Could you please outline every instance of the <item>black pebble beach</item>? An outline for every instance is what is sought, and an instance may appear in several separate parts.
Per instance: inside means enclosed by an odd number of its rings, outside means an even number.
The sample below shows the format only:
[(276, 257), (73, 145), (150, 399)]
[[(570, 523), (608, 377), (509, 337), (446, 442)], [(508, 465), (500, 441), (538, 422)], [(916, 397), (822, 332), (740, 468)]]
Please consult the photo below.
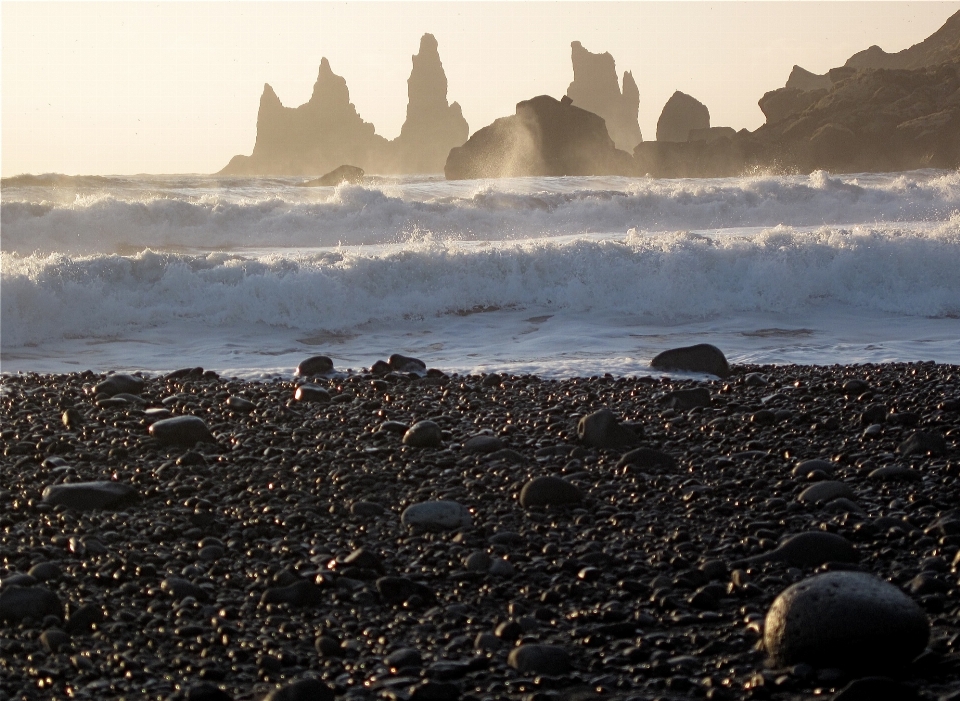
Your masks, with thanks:
[[(0, 392), (0, 699), (315, 699), (409, 701), (736, 699), (960, 699), (960, 367), (927, 363), (846, 366), (733, 366), (730, 377), (705, 382), (671, 377), (544, 379), (532, 376), (456, 376), (438, 371), (367, 373), (250, 383), (198, 371), (112, 382), (97, 395), (103, 375), (4, 375)], [(914, 611), (909, 660), (884, 645), (878, 668), (846, 646), (859, 668), (819, 656), (774, 660), (763, 647), (766, 614), (781, 591), (825, 572), (869, 573), (897, 587), (927, 618), (930, 639)], [(603, 408), (602, 421), (586, 443), (578, 439), (578, 422)], [(408, 427), (433, 421), (429, 440), (403, 440)], [(424, 506), (401, 517), (412, 504), (454, 501), (466, 508)], [(203, 420), (168, 423), (151, 433), (150, 424), (183, 415)], [(296, 388), (308, 382), (317, 387), (296, 401)]]

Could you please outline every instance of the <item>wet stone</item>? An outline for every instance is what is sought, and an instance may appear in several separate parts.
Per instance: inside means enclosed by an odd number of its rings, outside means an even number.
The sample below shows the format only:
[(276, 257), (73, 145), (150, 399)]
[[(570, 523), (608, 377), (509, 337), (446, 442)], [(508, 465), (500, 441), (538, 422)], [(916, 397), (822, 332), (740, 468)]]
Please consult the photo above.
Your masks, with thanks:
[(263, 701), (334, 701), (335, 695), (334, 689), (319, 679), (307, 678), (285, 684), (275, 689), (265, 696)]
[(639, 471), (650, 469), (666, 469), (668, 470), (676, 468), (676, 460), (671, 456), (658, 450), (646, 447), (642, 447), (633, 450), (627, 453), (618, 461), (617, 466), (619, 468), (627, 467), (634, 468)]
[(929, 431), (917, 431), (897, 447), (897, 452), (905, 456), (914, 455), (920, 455), (943, 456), (947, 451), (947, 445), (946, 440), (943, 435)]
[(386, 510), (382, 505), (368, 501), (358, 501), (351, 505), (350, 510), (352, 515), (368, 518), (375, 518), (385, 514)]
[(801, 567), (811, 567), (830, 562), (856, 562), (859, 558), (854, 546), (842, 536), (820, 531), (812, 531), (798, 534), (785, 539), (775, 550), (745, 560), (740, 563), (778, 561)]
[(174, 577), (168, 577), (161, 582), (161, 590), (167, 593), (175, 599), (183, 599), (191, 596), (199, 601), (205, 601), (208, 597), (207, 592), (201, 587), (185, 579)]
[(116, 374), (110, 376), (95, 386), (94, 391), (94, 395), (105, 395), (109, 397), (124, 393), (127, 394), (139, 395), (142, 391), (145, 384), (144, 380), (135, 376), (127, 374)]
[(69, 644), (70, 636), (64, 631), (58, 628), (51, 628), (46, 630), (41, 634), (40, 639), (42, 646), (49, 652), (56, 653)]
[(710, 394), (708, 389), (704, 387), (676, 390), (669, 392), (664, 395), (664, 402), (667, 407), (672, 408), (680, 412), (685, 412), (696, 407), (705, 407), (710, 405)]
[(60, 579), (62, 575), (61, 567), (57, 563), (51, 562), (44, 562), (35, 565), (29, 569), (27, 574), (33, 577), (38, 581), (46, 582)]
[(261, 597), (261, 604), (286, 604), (297, 607), (315, 606), (321, 603), (323, 599), (322, 590), (312, 582), (307, 580), (302, 580), (287, 586), (272, 588), (265, 591)]
[(404, 356), (400, 354), (392, 354), (389, 358), (387, 362), (390, 370), (394, 372), (413, 373), (421, 373), (426, 371), (426, 365), (423, 361), (416, 358)]
[(243, 413), (248, 413), (252, 411), (256, 408), (256, 404), (248, 399), (235, 395), (231, 395), (226, 402), (226, 406), (233, 411)]

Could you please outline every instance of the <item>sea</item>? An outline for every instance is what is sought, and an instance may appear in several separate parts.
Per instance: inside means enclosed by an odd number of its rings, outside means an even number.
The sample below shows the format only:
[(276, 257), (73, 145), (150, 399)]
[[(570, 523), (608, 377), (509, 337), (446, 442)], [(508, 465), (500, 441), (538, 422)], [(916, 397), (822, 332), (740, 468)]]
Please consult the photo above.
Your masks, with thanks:
[(447, 181), (440, 176), (376, 177), (336, 187), (304, 187), (305, 178), (232, 178), (198, 175), (72, 176), (53, 174), (3, 177), (0, 206), (0, 373), (142, 371), (153, 374), (197, 366), (244, 379), (291, 378), (300, 360), (326, 354), (340, 371), (358, 371), (397, 352), (449, 373), (533, 373), (546, 377), (655, 375), (649, 361), (662, 350), (699, 343), (714, 343), (734, 363), (827, 365), (911, 361), (960, 364), (960, 171), (922, 170), (879, 174), (756, 175), (719, 179), (580, 177)]

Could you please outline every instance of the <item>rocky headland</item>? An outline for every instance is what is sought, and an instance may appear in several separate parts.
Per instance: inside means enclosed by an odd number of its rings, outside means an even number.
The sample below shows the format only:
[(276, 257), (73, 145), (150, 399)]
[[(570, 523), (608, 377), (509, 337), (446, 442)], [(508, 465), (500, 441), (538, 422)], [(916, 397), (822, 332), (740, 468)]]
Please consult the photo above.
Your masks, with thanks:
[[(960, 168), (960, 12), (923, 42), (893, 55), (874, 46), (853, 56), (844, 65), (819, 76), (796, 65), (784, 87), (767, 93), (758, 101), (767, 122), (753, 132), (711, 126), (708, 107), (678, 90), (664, 106), (657, 128), (657, 141), (637, 142), (629, 169), (622, 160), (598, 160), (593, 175), (647, 175), (655, 177), (729, 177), (758, 172), (807, 173), (820, 169), (836, 172), (895, 171), (928, 168)], [(455, 164), (448, 160), (447, 177), (465, 177), (461, 173), (487, 172), (486, 177), (497, 177), (496, 169), (472, 163), (472, 159), (513, 165), (503, 175), (538, 175), (539, 170), (518, 168), (513, 164), (536, 163), (536, 158), (512, 159), (515, 142), (475, 147), (470, 140), (456, 154)], [(574, 46), (574, 57), (583, 54), (599, 58)], [(612, 59), (609, 64), (603, 84), (609, 83)], [(606, 117), (608, 133), (612, 135), (611, 117)], [(570, 144), (570, 150), (583, 148), (580, 143)]]
[(304, 360), (294, 381), (245, 382), (195, 368), (162, 375), (4, 375), (0, 392), (3, 481), (0, 498), (0, 699), (76, 698), (401, 700), (752, 699), (791, 701), (813, 698), (955, 701), (960, 691), (960, 461), (960, 368), (929, 363), (817, 367), (729, 365), (717, 349), (703, 344), (657, 356), (655, 367), (698, 367), (724, 376), (548, 379), (529, 376), (448, 374), (399, 355), (361, 372), (339, 371), (323, 356)]

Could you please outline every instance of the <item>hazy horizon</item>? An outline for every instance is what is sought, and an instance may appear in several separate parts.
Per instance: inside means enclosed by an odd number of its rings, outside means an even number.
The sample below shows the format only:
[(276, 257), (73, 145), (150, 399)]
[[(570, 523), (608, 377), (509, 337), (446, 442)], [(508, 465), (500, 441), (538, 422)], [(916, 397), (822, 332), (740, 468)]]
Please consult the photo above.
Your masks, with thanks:
[(251, 153), (256, 136), (257, 111), (264, 83), (270, 83), (285, 106), (295, 107), (309, 100), (322, 56), (345, 78), (358, 113), (388, 139), (398, 136), (407, 106), (407, 79), (422, 33), (435, 34), (449, 85), (448, 100), (460, 102), (471, 133), (512, 112), (516, 102), (541, 94), (562, 96), (573, 77), (569, 44), (576, 40), (593, 53), (611, 52), (619, 75), (631, 70), (640, 90), (639, 122), (645, 140), (653, 139), (662, 105), (676, 89), (691, 94), (709, 107), (713, 126), (755, 129), (765, 121), (756, 103), (764, 92), (783, 86), (794, 63), (820, 74), (873, 44), (894, 53), (925, 39), (960, 8), (960, 2), (703, 2), (341, 3), (46, 3), (2, 2), (2, 175), (56, 172), (68, 174), (211, 173), (222, 169), (233, 155)]

